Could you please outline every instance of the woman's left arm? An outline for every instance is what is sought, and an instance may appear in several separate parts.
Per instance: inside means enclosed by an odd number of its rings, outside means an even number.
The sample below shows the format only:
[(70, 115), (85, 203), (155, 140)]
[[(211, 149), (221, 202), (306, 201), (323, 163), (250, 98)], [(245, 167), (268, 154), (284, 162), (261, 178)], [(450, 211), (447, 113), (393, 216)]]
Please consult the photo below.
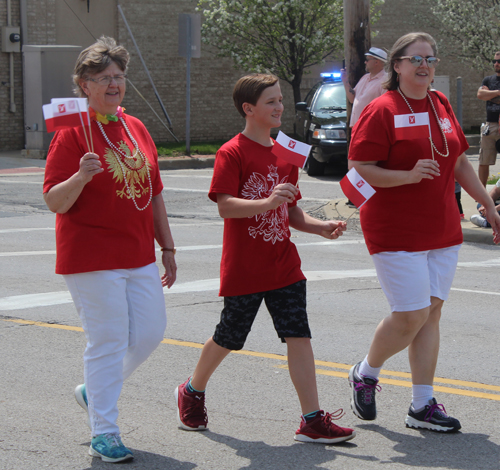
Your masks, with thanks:
[(467, 193), (484, 207), (486, 211), (486, 217), (493, 230), (493, 240), (497, 245), (500, 241), (500, 217), (496, 209), (494, 202), (485, 189), (476, 174), (472, 166), (464, 153), (458, 157), (455, 168), (455, 178)]
[[(160, 246), (164, 248), (174, 248), (174, 243), (170, 228), (167, 214), (162, 194), (160, 193), (152, 198), (152, 202), (155, 238)], [(162, 285), (170, 288), (174, 283), (176, 279), (176, 274), (177, 268), (175, 260), (175, 254), (171, 251), (162, 251), (162, 263), (165, 269), (165, 273), (161, 277)]]

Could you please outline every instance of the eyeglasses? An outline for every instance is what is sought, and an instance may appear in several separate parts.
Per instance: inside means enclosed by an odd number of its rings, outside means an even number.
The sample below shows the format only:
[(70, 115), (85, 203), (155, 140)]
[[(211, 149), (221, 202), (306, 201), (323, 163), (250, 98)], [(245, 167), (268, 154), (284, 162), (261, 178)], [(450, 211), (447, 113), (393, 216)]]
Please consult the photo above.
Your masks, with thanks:
[(126, 74), (119, 74), (121, 75), (111, 76), (103, 76), (97, 79), (89, 78), (86, 80), (92, 81), (102, 86), (109, 86), (113, 80), (119, 85), (124, 84), (126, 80), (127, 76)]
[(500, 59), (496, 59), (492, 60), (492, 62), (493, 64), (500, 63)]
[(432, 56), (426, 57), (424, 57), (417, 55), (413, 56), (404, 56), (397, 58), (398, 60), (403, 59), (409, 59), (410, 63), (415, 67), (417, 67), (421, 66), (424, 60), (426, 61), (428, 67), (431, 68), (435, 68), (438, 64), (440, 60), (440, 59), (437, 58)]

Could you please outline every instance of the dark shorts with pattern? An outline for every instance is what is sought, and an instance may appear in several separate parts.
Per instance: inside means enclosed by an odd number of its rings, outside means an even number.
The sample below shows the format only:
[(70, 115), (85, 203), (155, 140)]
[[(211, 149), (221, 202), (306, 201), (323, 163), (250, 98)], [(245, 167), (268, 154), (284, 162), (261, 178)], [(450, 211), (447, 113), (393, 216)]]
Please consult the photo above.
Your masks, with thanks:
[(224, 307), (221, 313), (221, 319), (215, 330), (213, 337), (214, 342), (224, 348), (234, 350), (242, 349), (263, 299), (272, 318), (279, 339), (280, 337), (283, 343), (287, 337), (312, 338), (308, 322), (306, 307), (306, 279), (290, 285), (279, 289), (245, 295), (224, 297)]

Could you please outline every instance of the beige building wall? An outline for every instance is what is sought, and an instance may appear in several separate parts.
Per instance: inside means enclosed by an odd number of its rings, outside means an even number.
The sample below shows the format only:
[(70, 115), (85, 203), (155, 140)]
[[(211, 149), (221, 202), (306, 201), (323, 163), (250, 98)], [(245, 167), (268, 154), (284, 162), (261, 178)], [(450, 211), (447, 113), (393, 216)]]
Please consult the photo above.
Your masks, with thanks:
[[(131, 55), (129, 77), (158, 114), (165, 120), (152, 88), (116, 6), (116, 0), (90, 0), (90, 12), (87, 12), (87, 1), (83, 0), (12, 0), (12, 24), (20, 25), (20, 5), (23, 1), (27, 4), (28, 44), (67, 44), (87, 46), (102, 34), (111, 35), (127, 48)], [(131, 28), (161, 98), (173, 124), (173, 131), (180, 140), (185, 139), (186, 99), (186, 60), (178, 56), (178, 14), (195, 12), (197, 0), (121, 0), (120, 4)], [(191, 60), (191, 140), (227, 139), (241, 130), (244, 122), (234, 108), (231, 95), (234, 83), (245, 72), (233, 69), (231, 60), (215, 58), (207, 46), (202, 45), (202, 58)], [(15, 91), (16, 113), (9, 112), (9, 58), (7, 53), (0, 53), (0, 150), (24, 148), (22, 73), (21, 53), (15, 54)], [(427, 22), (417, 16), (426, 9), (422, 1), (386, 0), (380, 20), (375, 27), (379, 32), (372, 44), (389, 49), (398, 37), (410, 31), (425, 30)], [(464, 128), (479, 126), (485, 116), (484, 103), (476, 99), (476, 92), (483, 77), (492, 73), (474, 70), (457, 62), (454, 58), (443, 55), (437, 74), (450, 76), (450, 93), (452, 105), (456, 107), (456, 76), (463, 77), (463, 108)], [(129, 87), (123, 103), (129, 113), (141, 119), (146, 125), (156, 142), (172, 141), (171, 136), (138, 94)], [(294, 106), (291, 86), (282, 81), (285, 109), (282, 130), (289, 133), (293, 130)], [(304, 76), (303, 93), (318, 80), (320, 71), (330, 71), (341, 66), (341, 57), (322, 66), (314, 67), (311, 74)], [(0, 3), (0, 27), (6, 24), (6, 1)]]

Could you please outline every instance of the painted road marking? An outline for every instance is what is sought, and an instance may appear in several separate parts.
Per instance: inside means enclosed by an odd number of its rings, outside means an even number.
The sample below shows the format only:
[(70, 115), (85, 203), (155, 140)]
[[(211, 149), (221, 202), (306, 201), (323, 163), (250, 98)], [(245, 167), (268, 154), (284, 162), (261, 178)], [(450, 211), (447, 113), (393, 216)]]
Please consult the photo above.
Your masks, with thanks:
[[(344, 246), (348, 245), (365, 244), (364, 239), (356, 240), (328, 241), (295, 243), (296, 246), (306, 247), (311, 246)], [(56, 254), (56, 250), (47, 250), (43, 251), (34, 251), (12, 252), (0, 252), (0, 257), (19, 256), (29, 256), (52, 255)], [(185, 251), (192, 251), (214, 249), (222, 249), (222, 244), (216, 244), (214, 245), (201, 245), (185, 246), (176, 247), (176, 250), (180, 252)], [(50, 229), (35, 228), (33, 229), (8, 229), (0, 231), (0, 233), (14, 233), (18, 231), (23, 232), (27, 231), (50, 230)], [(195, 226), (199, 226), (203, 224), (170, 224), (171, 227), (180, 226), (178, 227)], [(224, 222), (216, 222), (214, 223), (205, 225), (222, 225)], [(160, 251), (160, 247), (156, 247), (156, 252)]]
[[(500, 401), (500, 386), (478, 383), (479, 382), (465, 381), (437, 377), (433, 380), (435, 384), (453, 385), (460, 388), (456, 388), (438, 385), (434, 386), (434, 390), (444, 393), (459, 395), (470, 397)], [(405, 372), (393, 371), (382, 369), (379, 383), (403, 387), (411, 388), (411, 374)], [(332, 369), (341, 369), (347, 371), (353, 366), (347, 364), (316, 360), (314, 365), (322, 367), (315, 370), (318, 375), (324, 375), (333, 377), (348, 378), (348, 372), (344, 372), (326, 369), (324, 367)], [(83, 332), (83, 328), (58, 324), (24, 320), (20, 319), (0, 319), (6, 322), (72, 331)], [(253, 351), (241, 350), (239, 351), (231, 351), (232, 354), (236, 354), (253, 357), (265, 358), (278, 361), (287, 362), (287, 356), (276, 354)], [(204, 344), (199, 343), (169, 339), (165, 338), (161, 343), (169, 345), (202, 349)], [(288, 364), (280, 364), (272, 366), (282, 369), (288, 369)], [(499, 393), (494, 393), (480, 392), (472, 390), (467, 390), (467, 388), (478, 390), (486, 390)], [(396, 380), (389, 377), (397, 377), (406, 379), (408, 380)]]
[[(58, 292), (54, 292), (19, 295), (0, 298), (0, 311), (5, 310), (9, 311), (30, 308), (42, 307), (72, 303), (71, 297), (68, 291), (62, 291)], [(350, 278), (369, 277), (376, 277), (375, 270), (371, 269), (362, 270), (320, 271), (303, 271), (309, 281), (319, 281)], [(170, 289), (164, 288), (164, 294), (168, 295), (184, 293), (199, 292), (218, 291), (220, 286), (220, 278), (213, 278), (183, 283), (175, 284)]]
[[(11, 296), (0, 298), (0, 311), (8, 311), (59, 305), (72, 303), (71, 297), (68, 291), (62, 291), (58, 292), (51, 292)], [(374, 269), (361, 269), (359, 270), (319, 271), (303, 271), (309, 283), (310, 282), (357, 278), (371, 278), (376, 277), (376, 273)], [(218, 291), (220, 287), (220, 282), (219, 278), (212, 278), (176, 284), (170, 289), (164, 288), (164, 294), (168, 295), (188, 293)], [(499, 296), (500, 292), (494, 292), (466, 289), (452, 288), (453, 291), (463, 292), (484, 295), (488, 295)]]

